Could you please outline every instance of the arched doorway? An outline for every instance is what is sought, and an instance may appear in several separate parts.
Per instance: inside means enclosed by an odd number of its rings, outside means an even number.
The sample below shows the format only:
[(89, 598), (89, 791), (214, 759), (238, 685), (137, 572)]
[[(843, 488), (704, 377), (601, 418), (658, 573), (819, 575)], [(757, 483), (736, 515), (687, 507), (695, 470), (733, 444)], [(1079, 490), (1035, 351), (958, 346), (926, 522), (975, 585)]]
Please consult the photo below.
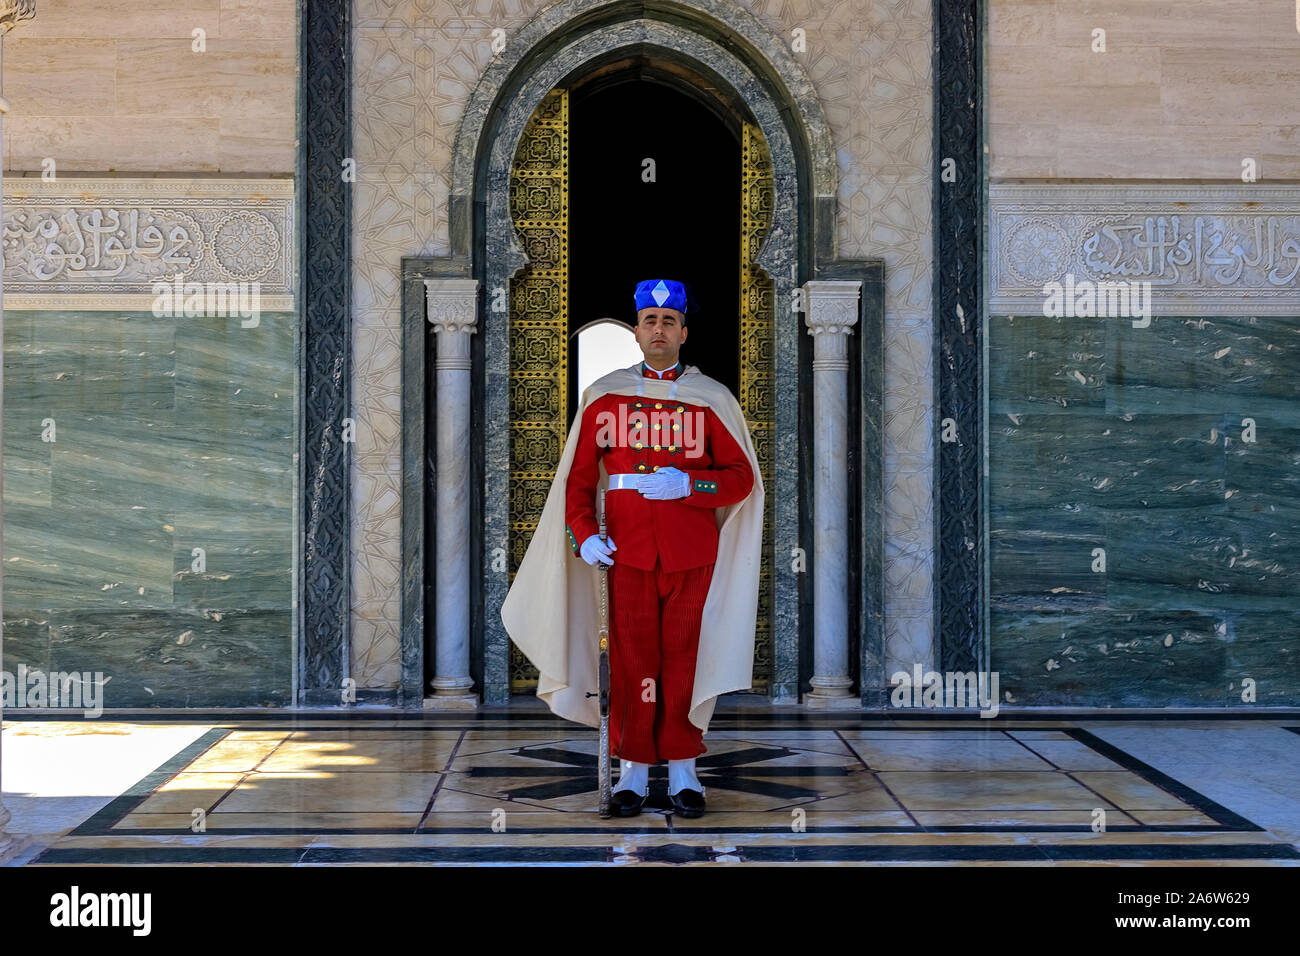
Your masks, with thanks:
[[(751, 427), (765, 487), (773, 487), (775, 383), (773, 282), (755, 260), (772, 218), (774, 182), (766, 141), (748, 109), (709, 97), (706, 84), (678, 65), (671, 69), (643, 55), (612, 63), (547, 94), (530, 119), (512, 161), (510, 185), (511, 220), (529, 263), (510, 278), (509, 384), (510, 442), (510, 573), (512, 580), (540, 516), (555, 466), (579, 405), (573, 330), (604, 314), (634, 320), (631, 291), (638, 280), (656, 275), (682, 279), (691, 290), (690, 337), (682, 357), (733, 390)], [(755, 653), (754, 690), (767, 692), (772, 674), (774, 498), (767, 496)], [(535, 688), (536, 671), (512, 645), (509, 684), (515, 693)]]
[[(570, 206), (570, 330), (604, 314), (632, 322), (635, 315), (632, 292), (638, 280), (654, 277), (675, 278), (687, 284), (692, 297), (688, 339), (680, 357), (737, 392), (739, 384), (740, 239), (741, 125), (734, 117), (724, 118), (643, 59), (614, 70), (603, 70), (570, 88), (569, 180)], [(570, 423), (578, 400), (574, 378), (569, 391)]]
[[(808, 519), (803, 418), (809, 383), (807, 336), (793, 304), (795, 289), (824, 266), (834, 268), (836, 165), (831, 137), (815, 89), (785, 46), (729, 1), (718, 6), (709, 23), (684, 23), (656, 7), (590, 0), (561, 0), (519, 33), (481, 79), (466, 107), (455, 144), (449, 202), (453, 253), (437, 274), (471, 276), (481, 289), (479, 333), (473, 336), (475, 481), (482, 497), (470, 503), (482, 534), (471, 541), (472, 559), (482, 574), (471, 579), (472, 678), (482, 681), (485, 703), (506, 703), (512, 691), (512, 646), (499, 614), (520, 556), (512, 553), (518, 530), (509, 486), (514, 449), (529, 446), (512, 441), (511, 341), (526, 329), (537, 339), (568, 326), (522, 325), (513, 280), (536, 260), (512, 212), (512, 169), (539, 107), (558, 106), (556, 93), (622, 60), (646, 56), (666, 72), (692, 78), (686, 85), (751, 123), (742, 125), (743, 210), (760, 210), (767, 225), (743, 224), (738, 240), (767, 284), (742, 297), (740, 335), (768, 357), (773, 371), (771, 429), (754, 436), (756, 446), (769, 448), (773, 469), (767, 500), (773, 503), (773, 532), (764, 558), (771, 561), (771, 699), (783, 703), (798, 700), (802, 622), (807, 618), (805, 576), (790, 556), (799, 546)], [(744, 409), (748, 395), (762, 393), (765, 384), (742, 364), (738, 396)], [(568, 396), (562, 392), (552, 407), (565, 406), (551, 433), (560, 440), (568, 425)], [(556, 231), (548, 240), (544, 221), (534, 237), (559, 249), (567, 239)], [(538, 377), (525, 388), (538, 396), (547, 388)], [(724, 35), (746, 37), (745, 45), (720, 42)], [(553, 467), (538, 478), (538, 488), (549, 482)], [(551, 440), (538, 428), (539, 445)], [(771, 321), (757, 321), (767, 308)]]

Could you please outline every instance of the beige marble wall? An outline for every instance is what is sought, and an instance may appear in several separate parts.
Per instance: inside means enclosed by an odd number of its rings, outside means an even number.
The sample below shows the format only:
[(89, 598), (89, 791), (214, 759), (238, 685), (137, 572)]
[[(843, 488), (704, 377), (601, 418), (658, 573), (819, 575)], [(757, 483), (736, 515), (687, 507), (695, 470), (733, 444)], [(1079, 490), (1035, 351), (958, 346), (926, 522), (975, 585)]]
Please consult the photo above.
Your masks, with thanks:
[(403, 256), (446, 255), (450, 253), (448, 201), (452, 149), (462, 108), (492, 56), (492, 29), (515, 30), (546, 4), (537, 0), (358, 0), (354, 8), (353, 137), (357, 174), (353, 203), (354, 407), (358, 423), (354, 464), (352, 634), (353, 674), (362, 688), (394, 688), (399, 683), (401, 480), (400, 261)]
[[(297, 13), (295, 0), (169, 0), (165, 3), (107, 3), (102, 0), (46, 0), (38, 5), (37, 16), (5, 41), (3, 85), (12, 108), (4, 125), (3, 159), (6, 171), (40, 171), (46, 158), (54, 159), (57, 171), (293, 174), (296, 153)], [(192, 30), (205, 30), (206, 52), (192, 51)]]
[[(359, 426), (354, 475), (353, 670), (361, 687), (394, 687), (398, 681), (400, 498), (400, 258), (405, 255), (440, 255), (449, 252), (447, 208), (451, 148), (464, 104), (491, 56), (491, 30), (500, 27), (510, 35), (547, 4), (541, 0), (356, 0), (354, 41), (354, 140), (359, 175), (354, 200), (355, 405)], [(842, 257), (883, 257), (887, 276), (886, 387), (886, 604), (888, 664), (932, 661), (931, 349), (930, 282), (930, 0), (737, 0), (787, 43), (796, 27), (806, 31), (807, 51), (796, 53), (822, 99), (839, 159), (840, 207), (835, 233)]]
[[(1300, 40), (1295, 3), (1284, 0), (989, 0), (987, 54), (990, 174), (994, 178), (1199, 179), (1240, 181), (1243, 157), (1257, 160), (1260, 181), (1300, 180)], [(1093, 29), (1105, 30), (1106, 53), (1092, 52)]]
[(885, 645), (887, 673), (919, 661), (928, 666), (933, 657), (933, 497), (931, 243), (932, 20), (930, 0), (740, 0), (774, 32), (789, 40), (795, 27), (806, 30), (808, 52), (795, 54), (810, 75), (824, 106), (839, 161), (839, 202), (836, 235), (840, 256), (883, 258), (886, 278), (885, 375)]

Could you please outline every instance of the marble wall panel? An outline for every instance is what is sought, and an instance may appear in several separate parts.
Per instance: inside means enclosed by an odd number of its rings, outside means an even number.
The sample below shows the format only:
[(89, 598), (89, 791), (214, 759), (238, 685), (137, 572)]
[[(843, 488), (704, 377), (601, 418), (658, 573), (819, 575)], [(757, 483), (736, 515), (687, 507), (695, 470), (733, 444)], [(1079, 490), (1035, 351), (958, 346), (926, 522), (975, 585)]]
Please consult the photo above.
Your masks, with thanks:
[[(291, 696), (296, 452), (296, 315), (264, 312), (257, 328), (242, 329), (237, 318), (157, 318), (147, 312), (8, 311), (5, 315), (4, 465), (6, 666), (101, 671), (113, 678), (105, 688), (108, 707), (287, 705)], [(204, 549), (204, 566), (195, 567), (193, 548)], [(41, 440), (51, 419), (54, 441)]]
[(60, 172), (149, 171), (164, 165), (169, 173), (214, 173), (221, 170), (221, 125), (214, 117), (171, 117), (165, 124), (150, 116), (64, 116), (18, 115), (10, 113), (4, 124), (5, 167), (7, 171), (39, 171), (47, 158), (54, 160)]
[[(1300, 672), (1286, 666), (1298, 653), (1293, 607), (1287, 604), (1299, 590), (1300, 380), (1295, 374), (1300, 348), (1295, 317), (1155, 317), (1147, 329), (1134, 329), (1128, 320), (992, 316), (990, 323), (989, 527), (992, 661), (1017, 703), (1064, 706), (1236, 706), (1243, 675), (1268, 683), (1268, 702), (1293, 705), (1300, 700)], [(1095, 547), (1105, 549), (1105, 571), (1093, 570)]]
[(219, 29), (223, 37), (229, 39), (241, 36), (285, 38), (297, 36), (298, 12), (295, 3), (275, 2), (268, 3), (264, 0), (220, 0), (219, 17)]
[(993, 619), (991, 668), (999, 674), (999, 688), (1004, 704), (1019, 706), (1093, 706), (1098, 707), (1225, 706), (1229, 695), (1226, 681), (1228, 646), (1223, 619), (1211, 613), (1161, 610), (1145, 614), (1105, 610), (1080, 613), (1043, 611)]
[[(1247, 708), (1257, 705), (1272, 706), (1294, 706), (1296, 700), (1295, 685), (1291, 677), (1300, 671), (1300, 648), (1294, 636), (1300, 633), (1300, 613), (1292, 610), (1280, 611), (1243, 611), (1228, 622), (1225, 632), (1227, 642), (1227, 706)], [(1250, 636), (1248, 640), (1238, 640), (1238, 634)], [(1254, 700), (1244, 697), (1249, 692)], [(1248, 692), (1247, 680), (1252, 682)]]
[(116, 102), (118, 114), (189, 115), (194, 114), (212, 116), (238, 123), (257, 117), (270, 118), (282, 126), (293, 118), (293, 86), (296, 69), (296, 51), (280, 39), (265, 40), (242, 37), (232, 39), (218, 38), (209, 43), (205, 54), (193, 54), (187, 45), (171, 40), (116, 40)]
[(83, 38), (37, 39), (21, 35), (8, 39), (4, 47), (5, 95), (14, 102), (37, 104), (45, 115), (78, 115), (111, 114), (115, 106), (116, 44), (110, 40)]
[[(1300, 95), (1300, 74), (1294, 4), (1232, 0), (988, 0), (987, 76), (990, 177), (997, 179), (1239, 179), (1243, 157), (1257, 159), (1261, 181), (1300, 179), (1300, 153), (1295, 150), (1294, 114), (1287, 109)], [(1093, 52), (1094, 30), (1105, 30), (1106, 52)]]
[[(21, 35), (29, 37), (61, 37), (189, 38), (194, 27), (204, 27), (212, 36), (221, 28), (221, 19), (227, 8), (247, 5), (252, 0), (178, 0), (165, 4), (127, 3), (106, 3), (101, 0), (60, 0), (38, 4), (36, 17), (23, 23)], [(292, 12), (293, 4), (277, 1), (257, 4), (268, 9), (283, 8)]]
[[(38, 6), (38, 15), (5, 43), (4, 90), (13, 107), (4, 124), (4, 167), (13, 171), (41, 171), (44, 159), (54, 158), (58, 171), (291, 174), (296, 166), (297, 4), (292, 0), (189, 0), (156, 6), (67, 0)], [(192, 30), (204, 30), (206, 49), (194, 51)]]

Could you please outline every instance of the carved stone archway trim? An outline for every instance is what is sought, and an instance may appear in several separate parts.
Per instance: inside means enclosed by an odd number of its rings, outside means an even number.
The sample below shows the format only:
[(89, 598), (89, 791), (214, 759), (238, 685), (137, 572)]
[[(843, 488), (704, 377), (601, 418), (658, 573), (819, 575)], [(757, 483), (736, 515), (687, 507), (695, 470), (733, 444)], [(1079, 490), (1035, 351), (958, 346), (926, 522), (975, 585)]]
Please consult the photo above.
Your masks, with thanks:
[[(773, 280), (775, 302), (789, 302), (800, 277), (799, 165), (791, 137), (784, 124), (783, 106), (745, 63), (706, 36), (673, 23), (650, 19), (635, 19), (613, 24), (554, 47), (547, 57), (529, 61), (528, 74), (498, 108), (474, 185), (474, 201), (483, 208), (482, 245), (471, 257), (473, 273), (481, 277), (490, 303), (498, 294), (509, 295), (510, 279), (528, 262), (517, 237), (509, 207), (509, 168), (529, 119), (549, 91), (611, 59), (632, 54), (686, 62), (713, 85), (729, 89), (749, 108), (767, 141), (774, 170), (774, 214), (757, 262)], [(488, 308), (484, 317), (484, 470), (486, 491), (483, 496), (483, 681), (485, 701), (504, 701), (509, 695), (509, 639), (498, 614), (509, 586), (506, 576), (492, 571), (490, 555), (509, 546), (508, 476), (509, 472), (509, 309)], [(800, 581), (787, 562), (774, 565), (772, 695), (777, 701), (798, 699)], [(799, 408), (786, 402), (776, 407), (776, 433), (774, 541), (778, 550), (800, 540), (799, 445)], [(799, 324), (795, 313), (778, 311), (773, 365), (778, 394), (799, 394)]]
[(734, 0), (696, 0), (689, 5), (671, 0), (563, 0), (541, 12), (514, 36), (483, 73), (463, 112), (454, 145), (450, 191), (450, 232), (452, 258), (469, 259), (473, 240), (473, 206), (475, 185), (482, 173), (481, 161), (489, 154), (483, 142), (502, 103), (543, 63), (557, 63), (556, 47), (567, 39), (595, 32), (607, 37), (610, 26), (634, 20), (672, 25), (723, 50), (737, 51), (754, 88), (737, 90), (747, 102), (763, 89), (767, 97), (782, 104), (798, 121), (791, 130), (812, 215), (809, 236), (817, 262), (828, 262), (835, 257), (835, 203), (838, 187), (838, 169), (830, 128), (812, 81), (783, 41)]

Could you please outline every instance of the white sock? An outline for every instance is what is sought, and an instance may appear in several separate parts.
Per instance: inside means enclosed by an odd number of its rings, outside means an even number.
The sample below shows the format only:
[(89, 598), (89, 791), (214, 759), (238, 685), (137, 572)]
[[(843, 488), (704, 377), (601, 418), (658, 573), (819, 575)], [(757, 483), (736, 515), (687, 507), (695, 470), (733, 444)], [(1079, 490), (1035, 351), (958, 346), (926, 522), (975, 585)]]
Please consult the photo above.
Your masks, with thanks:
[(704, 789), (697, 778), (695, 768), (695, 758), (668, 761), (669, 779), (668, 793), (674, 795), (684, 789), (692, 789), (704, 794)]
[(642, 797), (648, 795), (648, 764), (625, 760), (621, 760), (619, 776), (613, 791), (630, 790)]

